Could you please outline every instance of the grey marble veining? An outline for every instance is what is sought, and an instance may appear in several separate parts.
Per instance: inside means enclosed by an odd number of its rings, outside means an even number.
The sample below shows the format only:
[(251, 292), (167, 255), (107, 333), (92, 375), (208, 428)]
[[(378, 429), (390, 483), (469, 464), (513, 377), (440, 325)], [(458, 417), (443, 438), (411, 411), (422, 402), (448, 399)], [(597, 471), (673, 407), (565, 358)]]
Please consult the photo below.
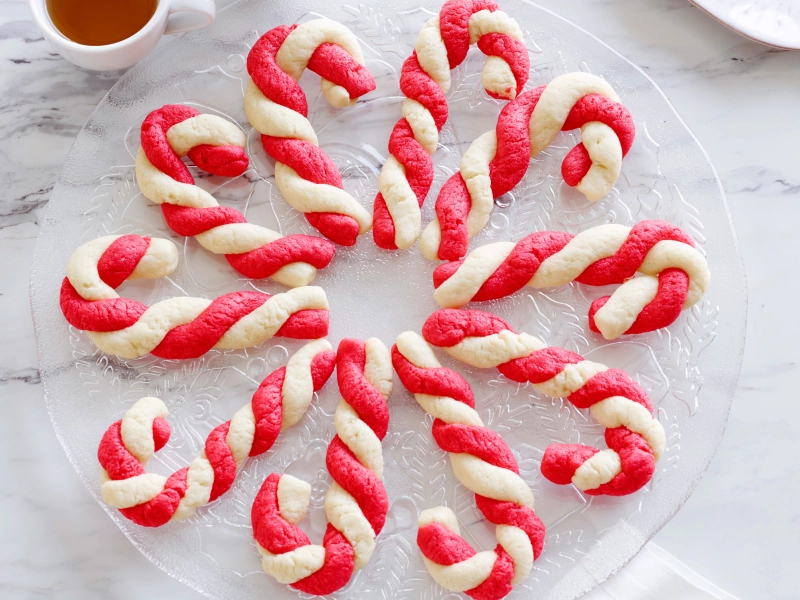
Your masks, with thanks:
[[(660, 85), (710, 155), (724, 183), (738, 233), (749, 286), (748, 338), (741, 378), (725, 438), (707, 475), (686, 505), (655, 539), (660, 545), (705, 576), (740, 598), (796, 599), (794, 568), (799, 554), (800, 470), (795, 443), (800, 436), (800, 408), (796, 396), (798, 319), (795, 312), (800, 289), (795, 263), (800, 252), (800, 160), (796, 142), (800, 135), (796, 110), (800, 79), (800, 54), (774, 51), (741, 38), (683, 0), (652, 0), (643, 4), (616, 0), (588, 0), (568, 3), (547, 0), (541, 3), (596, 35), (644, 69)], [(39, 223), (57, 175), (78, 130), (121, 73), (98, 74), (77, 69), (53, 53), (31, 22), (26, 1), (5, 0), (0, 6), (0, 257), (0, 316), (0, 392), (5, 413), (0, 423), (0, 595), (4, 598), (198, 598), (196, 594), (150, 565), (113, 525), (82, 486), (60, 448), (44, 408), (28, 301), (29, 270)]]

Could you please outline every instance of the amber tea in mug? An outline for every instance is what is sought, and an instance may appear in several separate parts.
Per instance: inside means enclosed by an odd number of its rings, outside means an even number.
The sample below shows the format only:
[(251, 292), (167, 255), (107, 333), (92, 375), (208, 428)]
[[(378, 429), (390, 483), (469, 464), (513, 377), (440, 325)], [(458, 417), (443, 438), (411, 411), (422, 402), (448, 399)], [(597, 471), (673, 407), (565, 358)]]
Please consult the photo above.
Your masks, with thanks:
[(159, 0), (46, 0), (47, 11), (54, 26), (67, 38), (79, 44), (94, 46), (113, 44), (131, 36), (144, 27), (153, 15)]

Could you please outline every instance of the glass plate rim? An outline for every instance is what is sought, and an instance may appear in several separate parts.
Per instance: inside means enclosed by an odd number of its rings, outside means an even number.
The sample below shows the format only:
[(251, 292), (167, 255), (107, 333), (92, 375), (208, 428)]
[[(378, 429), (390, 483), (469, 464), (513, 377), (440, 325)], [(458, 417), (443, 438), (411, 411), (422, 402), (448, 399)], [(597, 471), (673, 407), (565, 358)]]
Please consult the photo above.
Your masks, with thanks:
[[(731, 385), (734, 394), (740, 377), (746, 341), (746, 329), (749, 301), (746, 272), (739, 242), (726, 194), (718, 172), (706, 149), (682, 117), (667, 95), (654, 79), (637, 65), (594, 34), (554, 11), (530, 0), (519, 0), (551, 16), (577, 30), (605, 48), (647, 80), (657, 92), (702, 154), (713, 173), (736, 252), (736, 262), (744, 303), (744, 334), (738, 344)], [(96, 116), (116, 90), (152, 62), (158, 59), (164, 48), (178, 43), (187, 36), (196, 37), (204, 34), (202, 30), (179, 35), (154, 51), (144, 59), (127, 70), (108, 91), (94, 108), (73, 141), (61, 170), (51, 193), (51, 201), (66, 185), (69, 158), (94, 121)], [(732, 396), (725, 410), (721, 434), (709, 453), (707, 463), (688, 483), (686, 492), (672, 510), (667, 512), (637, 550), (629, 554), (601, 579), (595, 581), (594, 589), (625, 567), (666, 524), (680, 511), (705, 475), (718, 450), (727, 428), (729, 415), (734, 398)], [(45, 403), (53, 430), (71, 466), (92, 497), (117, 525), (112, 508), (105, 504), (92, 488), (93, 484), (79, 466), (78, 461), (64, 438), (65, 433), (55, 421), (48, 379), (42, 375)], [(46, 221), (52, 207), (49, 201), (36, 242), (29, 280), (29, 301), (33, 318), (38, 362), (42, 363), (42, 332), (36, 324), (35, 290), (34, 283), (42, 257), (42, 233), (46, 228)], [(206, 597), (212, 597), (198, 584), (189, 578), (169, 570), (166, 564), (147, 551), (146, 545), (130, 537), (122, 531), (126, 538), (144, 557), (161, 571)], [(247, 0), (235, 0), (217, 11), (220, 17), (231, 9)]]

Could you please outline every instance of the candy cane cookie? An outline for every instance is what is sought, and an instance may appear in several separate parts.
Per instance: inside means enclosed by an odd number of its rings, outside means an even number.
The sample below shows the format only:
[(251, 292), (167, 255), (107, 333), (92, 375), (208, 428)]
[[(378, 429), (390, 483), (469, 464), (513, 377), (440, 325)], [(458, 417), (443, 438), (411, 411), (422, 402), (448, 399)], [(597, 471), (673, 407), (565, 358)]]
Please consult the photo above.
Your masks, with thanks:
[(271, 448), (280, 431), (297, 423), (304, 414), (315, 394), (328, 380), (335, 366), (335, 355), (326, 339), (319, 339), (306, 344), (289, 359), (288, 364), (266, 376), (249, 403), (236, 412), (232, 419), (216, 427), (206, 439), (203, 453), (188, 465), (168, 477), (146, 472), (145, 468), (150, 458), (166, 444), (170, 436), (170, 427), (166, 419), (169, 411), (159, 398), (146, 397), (139, 400), (126, 412), (123, 418), (110, 426), (102, 438), (98, 450), (98, 457), (101, 467), (101, 494), (106, 503), (120, 510), (123, 516), (144, 527), (159, 527), (171, 521), (180, 521), (193, 515), (198, 508), (215, 500), (230, 489), (245, 460), (262, 454)]
[(461, 537), (455, 515), (445, 506), (423, 511), (419, 516), (417, 540), (429, 573), (443, 587), (456, 592), (463, 592), (479, 600), (499, 599), (508, 594), (514, 585), (525, 580), (531, 571), (533, 561), (541, 554), (546, 529), (533, 510), (533, 493), (520, 476), (516, 461), (510, 449), (499, 435), (485, 426), (474, 408), (474, 397), (469, 384), (455, 371), (442, 367), (428, 344), (417, 333), (406, 331), (399, 336), (392, 350), (393, 366), (404, 386), (413, 393), (420, 406), (435, 419), (432, 434), (439, 447), (448, 452), (454, 473), (461, 483), (475, 494), (476, 504), (486, 518), (495, 525), (498, 544), (494, 551), (475, 552), (469, 543)]
[(530, 63), (518, 24), (490, 0), (447, 0), (439, 14), (428, 21), (417, 37), (414, 51), (403, 64), (400, 80), (400, 90), (406, 96), (402, 108), (402, 117), (395, 125), (388, 144), (389, 156), (382, 168), (379, 180), (379, 191), (374, 204), (374, 240), (379, 247), (387, 249), (407, 249), (418, 239), (421, 226), (421, 208), (433, 181), (433, 164), (431, 158), (438, 144), (438, 136), (448, 117), (447, 93), (451, 84), (450, 72), (465, 60), (470, 46), (474, 44), (487, 56), (482, 72), (482, 83), (487, 93), (494, 98), (511, 100), (521, 92), (528, 78)]
[(505, 297), (525, 287), (548, 288), (563, 285), (573, 281), (592, 286), (621, 284), (612, 295), (599, 298), (592, 303), (589, 313), (589, 328), (610, 340), (625, 334), (643, 333), (668, 326), (676, 320), (682, 311), (691, 307), (701, 299), (710, 283), (710, 274), (705, 257), (695, 248), (693, 240), (679, 228), (661, 220), (645, 220), (630, 228), (622, 225), (608, 224), (590, 228), (576, 235), (552, 231), (533, 233), (517, 242), (498, 242), (476, 248), (463, 260), (442, 264), (434, 272), (434, 298), (443, 308), (459, 308), (471, 301), (484, 301)]
[(623, 157), (628, 153), (635, 136), (635, 124), (628, 110), (621, 104), (617, 95), (610, 85), (599, 77), (578, 71), (557, 77), (548, 84), (522, 93), (502, 110), (495, 129), (478, 137), (463, 155), (459, 170), (443, 186), (436, 201), (436, 217), (426, 228), (420, 241), (421, 252), (431, 260), (456, 260), (466, 255), (469, 240), (486, 225), (496, 198), (512, 190), (521, 180), (527, 171), (529, 160), (550, 145), (558, 132), (580, 128), (582, 141), (567, 154), (562, 163), (562, 176), (567, 184), (577, 188), (592, 202), (608, 194), (619, 177)]
[(180, 157), (188, 155), (197, 166), (212, 174), (233, 177), (240, 175), (247, 169), (248, 159), (244, 151), (245, 135), (236, 125), (218, 116), (200, 113), (191, 107), (180, 105), (167, 105), (150, 113), (143, 122), (141, 129), (141, 144), (136, 157), (136, 180), (144, 196), (161, 206), (164, 217), (170, 228), (181, 235), (195, 238), (206, 249), (216, 254), (223, 254), (234, 269), (248, 278), (270, 278), (291, 288), (306, 285), (315, 278), (317, 269), (326, 267), (334, 256), (335, 246), (326, 240), (304, 235), (282, 236), (275, 231), (247, 222), (243, 214), (233, 208), (220, 206), (211, 194), (199, 187)]
[(358, 236), (367, 232), (372, 227), (372, 216), (351, 195), (344, 191), (340, 173), (329, 156), (318, 147), (318, 139), (308, 119), (307, 99), (298, 81), (306, 68), (320, 75), (322, 92), (334, 107), (343, 108), (354, 104), (357, 98), (376, 88), (374, 80), (365, 66), (363, 54), (355, 36), (342, 24), (326, 19), (319, 19), (298, 25), (277, 27), (264, 34), (255, 44), (248, 55), (247, 69), (251, 79), (247, 84), (244, 99), (245, 112), (252, 126), (262, 134), (262, 143), (267, 154), (276, 161), (275, 178), (278, 188), (288, 203), (297, 210), (304, 213), (309, 223), (331, 240), (346, 247), (354, 245)]
[(381, 341), (371, 337), (365, 342), (353, 339), (342, 339), (337, 352), (337, 376), (342, 399), (337, 407), (334, 419), (337, 433), (328, 447), (326, 464), (333, 481), (324, 499), (328, 525), (321, 545), (313, 545), (298, 525), (309, 508), (311, 489), (310, 484), (289, 475), (270, 474), (260, 489), (252, 507), (252, 524), (264, 571), (279, 581), (309, 594), (324, 595), (338, 590), (350, 580), (352, 573), (366, 565), (374, 551), (376, 538), (384, 524), (388, 508), (388, 498), (382, 482), (383, 464), (381, 442), (387, 431), (389, 419), (387, 401), (392, 389), (392, 369), (389, 351)]
[(213, 300), (189, 297), (172, 297), (149, 306), (120, 296), (114, 291), (127, 279), (154, 279), (170, 275), (177, 266), (178, 252), (172, 241), (132, 235), (100, 237), (79, 247), (69, 260), (60, 293), (60, 309), (71, 326), (86, 332), (93, 343), (102, 351), (125, 358), (135, 358), (151, 353), (159, 358), (174, 359), (197, 358), (212, 348), (239, 349), (257, 345), (275, 336), (299, 339), (317, 339), (328, 334), (328, 304), (324, 289), (312, 286), (298, 287), (276, 295), (243, 291), (227, 293)]
[(423, 327), (423, 336), (429, 343), (442, 348), (456, 359), (478, 368), (496, 368), (509, 379), (518, 382), (531, 382), (537, 391), (551, 397), (564, 398), (578, 408), (588, 408), (597, 421), (606, 428), (605, 437), (609, 449), (601, 450), (583, 445), (552, 444), (546, 449), (541, 466), (542, 473), (549, 481), (564, 485), (571, 483), (589, 495), (621, 496), (633, 493), (650, 481), (655, 470), (655, 464), (665, 449), (665, 435), (663, 427), (653, 414), (653, 407), (645, 390), (623, 371), (586, 360), (578, 354), (556, 347), (549, 347), (536, 337), (523, 333), (518, 334), (504, 321), (492, 314), (479, 311), (446, 309), (437, 311), (428, 318)]

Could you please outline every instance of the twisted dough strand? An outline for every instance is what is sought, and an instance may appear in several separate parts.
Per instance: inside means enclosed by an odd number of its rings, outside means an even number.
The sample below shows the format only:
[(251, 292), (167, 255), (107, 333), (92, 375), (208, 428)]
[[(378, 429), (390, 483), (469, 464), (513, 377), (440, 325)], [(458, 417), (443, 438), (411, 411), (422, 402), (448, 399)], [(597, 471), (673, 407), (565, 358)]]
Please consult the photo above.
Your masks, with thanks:
[(273, 296), (259, 292), (231, 292), (212, 300), (188, 297), (169, 298), (150, 306), (119, 296), (114, 290), (127, 279), (163, 277), (172, 273), (177, 265), (178, 253), (175, 245), (167, 240), (131, 235), (99, 237), (78, 248), (69, 261), (61, 289), (60, 306), (67, 321), (78, 329), (85, 330), (94, 344), (104, 352), (126, 358), (136, 358), (150, 353), (161, 358), (172, 359), (196, 358), (212, 348), (231, 349), (255, 346), (275, 336), (302, 339), (316, 339), (328, 334), (328, 303), (323, 288), (309, 286), (297, 288)]
[(325, 384), (335, 367), (335, 354), (326, 340), (316, 340), (307, 344), (292, 356), (287, 365), (267, 375), (253, 396), (251, 402), (236, 412), (232, 419), (216, 427), (207, 437), (203, 453), (184, 468), (167, 477), (146, 472), (145, 467), (151, 456), (166, 444), (170, 435), (167, 406), (158, 398), (146, 397), (139, 400), (126, 412), (124, 417), (110, 426), (99, 444), (98, 457), (101, 467), (101, 494), (106, 503), (119, 509), (123, 516), (144, 527), (159, 527), (169, 522), (187, 519), (201, 506), (213, 501), (230, 489), (246, 458), (262, 454), (272, 446), (280, 431), (296, 423), (302, 417), (316, 392)]
[(600, 199), (610, 191), (620, 174), (622, 158), (628, 153), (635, 137), (635, 126), (631, 116), (609, 84), (599, 77), (585, 73), (570, 73), (556, 78), (548, 84), (523, 93), (502, 109), (495, 129), (478, 137), (463, 155), (459, 170), (443, 186), (436, 201), (436, 217), (426, 228), (420, 241), (421, 252), (431, 260), (456, 260), (466, 255), (469, 241), (486, 225), (496, 198), (512, 190), (525, 175), (531, 158), (543, 150), (552, 142), (559, 130), (581, 129), (582, 141), (567, 154), (562, 163), (562, 174), (566, 183), (579, 189), (591, 202)]
[(290, 287), (305, 286), (315, 278), (316, 270), (328, 266), (336, 248), (327, 240), (305, 235), (282, 236), (276, 232), (247, 222), (243, 214), (231, 207), (221, 207), (211, 195), (195, 185), (194, 179), (180, 157), (188, 155), (197, 166), (213, 174), (233, 177), (243, 174), (249, 162), (244, 151), (245, 134), (233, 124), (218, 116), (200, 113), (191, 107), (180, 105), (167, 105), (150, 113), (141, 126), (141, 144), (136, 159), (136, 180), (145, 197), (159, 204), (169, 227), (181, 235), (195, 237), (202, 246), (213, 253), (224, 255), (234, 269), (249, 278), (271, 278)]
[(244, 99), (245, 111), (250, 122), (261, 135), (266, 153), (276, 160), (275, 173), (276, 184), (286, 200), (293, 208), (304, 213), (309, 223), (334, 242), (347, 246), (355, 244), (357, 237), (372, 227), (372, 217), (351, 195), (344, 191), (341, 176), (331, 158), (318, 147), (318, 140), (308, 119), (308, 107), (304, 93), (297, 81), (306, 68), (320, 74), (323, 93), (334, 107), (343, 108), (354, 104), (357, 98), (375, 88), (374, 80), (364, 66), (364, 59), (357, 39), (344, 25), (325, 19), (320, 19), (294, 26), (279, 26), (265, 33), (255, 44), (248, 55), (247, 68), (252, 79), (248, 82)]
[(252, 510), (253, 527), (264, 570), (279, 581), (307, 593), (321, 595), (332, 593), (345, 585), (355, 571), (366, 565), (374, 551), (376, 537), (384, 526), (389, 501), (382, 482), (383, 462), (381, 443), (388, 429), (389, 414), (386, 402), (391, 392), (392, 368), (388, 349), (378, 339), (372, 338), (365, 342), (347, 338), (340, 343), (337, 359), (337, 375), (342, 398), (335, 414), (336, 435), (328, 447), (326, 465), (334, 481), (326, 494), (325, 507), (328, 523), (322, 546), (312, 545), (304, 532), (297, 525), (308, 511), (311, 489), (310, 485), (289, 475), (270, 474), (257, 495)]
[(419, 517), (418, 542), (429, 572), (440, 585), (453, 591), (465, 593), (479, 600), (500, 599), (510, 592), (513, 585), (526, 579), (543, 546), (544, 526), (533, 511), (533, 494), (521, 477), (511, 450), (498, 434), (485, 426), (474, 408), (474, 398), (468, 383), (454, 371), (442, 367), (426, 342), (416, 333), (406, 332), (401, 334), (392, 350), (392, 361), (399, 378), (426, 412), (434, 417), (433, 436), (438, 445), (449, 454), (455, 475), (463, 485), (476, 494), (476, 504), (487, 519), (496, 525), (498, 544), (494, 551), (475, 553), (468, 542), (460, 537), (455, 515), (445, 507), (426, 510)]
[(450, 71), (463, 62), (471, 45), (476, 44), (487, 57), (482, 74), (482, 82), (488, 94), (495, 98), (512, 99), (521, 92), (528, 78), (529, 59), (519, 26), (491, 0), (447, 0), (438, 16), (429, 20), (418, 36), (413, 54), (405, 61), (401, 73), (400, 88), (405, 97), (402, 109), (403, 118), (395, 124), (388, 145), (390, 155), (382, 168), (379, 180), (379, 191), (374, 204), (374, 239), (378, 246), (387, 249), (408, 249), (419, 238), (421, 223), (421, 207), (433, 181), (433, 168), (431, 156), (436, 150), (439, 134), (448, 117), (447, 93), (450, 88)]
[(664, 428), (653, 415), (653, 410), (648, 394), (623, 371), (588, 361), (579, 355), (560, 348), (546, 346), (541, 340), (524, 333), (518, 334), (498, 316), (479, 311), (446, 309), (434, 312), (423, 325), (423, 336), (431, 344), (441, 347), (456, 359), (479, 368), (496, 368), (512, 381), (532, 383), (537, 391), (552, 397), (565, 398), (578, 408), (589, 408), (593, 416), (606, 428), (605, 437), (609, 449), (601, 451), (588, 446), (553, 444), (546, 449), (541, 467), (544, 477), (557, 484), (572, 484), (588, 494), (620, 496), (633, 493), (650, 481), (655, 470), (655, 464), (666, 446)]
[(706, 260), (685, 232), (665, 221), (645, 220), (632, 227), (610, 224), (590, 228), (576, 235), (551, 231), (532, 233), (518, 242), (499, 242), (482, 246), (474, 250), (463, 260), (442, 264), (434, 272), (434, 298), (443, 308), (458, 308), (471, 301), (484, 301), (505, 297), (525, 287), (545, 288), (563, 285), (572, 281), (593, 286), (621, 284), (613, 294), (593, 301), (589, 313), (590, 328), (610, 340), (622, 335), (652, 331), (672, 324), (684, 309), (690, 308), (701, 299), (710, 283), (710, 274)]

